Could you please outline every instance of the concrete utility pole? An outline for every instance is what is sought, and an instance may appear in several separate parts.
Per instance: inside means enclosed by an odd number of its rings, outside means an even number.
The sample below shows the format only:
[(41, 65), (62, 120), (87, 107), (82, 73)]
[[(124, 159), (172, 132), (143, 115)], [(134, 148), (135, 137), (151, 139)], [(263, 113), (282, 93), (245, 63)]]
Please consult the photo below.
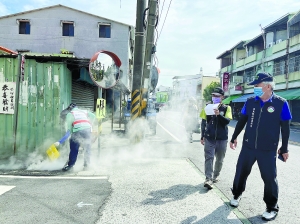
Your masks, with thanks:
[(146, 47), (145, 54), (143, 72), (142, 85), (143, 91), (142, 89), (142, 94), (146, 94), (146, 95), (148, 99), (148, 92), (150, 80), (151, 80), (150, 73), (152, 66), (153, 59), (153, 55), (156, 51), (154, 43), (154, 35), (155, 27), (157, 24), (157, 9), (158, 1), (156, 0), (149, 0), (148, 5), (149, 8), (148, 13), (147, 27), (146, 32), (147, 32), (146, 37)]
[(132, 120), (136, 119), (139, 115), (140, 114), (141, 84), (141, 80), (143, 71), (144, 55), (144, 34), (143, 19), (144, 11), (146, 7), (146, 0), (137, 0), (136, 19), (135, 41), (134, 55), (133, 76), (132, 92), (131, 103), (131, 118)]

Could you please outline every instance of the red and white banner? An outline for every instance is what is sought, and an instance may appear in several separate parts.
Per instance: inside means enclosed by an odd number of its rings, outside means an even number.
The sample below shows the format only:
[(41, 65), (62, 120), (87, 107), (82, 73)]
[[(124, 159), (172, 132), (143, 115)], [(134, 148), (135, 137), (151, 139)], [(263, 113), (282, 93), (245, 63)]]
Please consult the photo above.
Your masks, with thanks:
[(225, 92), (228, 91), (229, 87), (229, 81), (230, 77), (229, 73), (225, 72), (227, 73), (223, 73), (223, 81), (222, 85), (223, 83), (222, 87)]

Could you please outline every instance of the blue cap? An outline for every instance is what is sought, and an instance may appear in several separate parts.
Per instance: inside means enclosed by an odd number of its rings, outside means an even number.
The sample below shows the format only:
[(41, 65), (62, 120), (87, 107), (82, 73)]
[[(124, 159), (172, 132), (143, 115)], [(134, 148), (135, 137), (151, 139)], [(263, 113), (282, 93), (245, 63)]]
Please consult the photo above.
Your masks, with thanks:
[(247, 84), (248, 85), (254, 85), (258, 84), (262, 82), (272, 82), (273, 80), (273, 78), (271, 74), (262, 72), (260, 73), (258, 73), (255, 78), (255, 80)]

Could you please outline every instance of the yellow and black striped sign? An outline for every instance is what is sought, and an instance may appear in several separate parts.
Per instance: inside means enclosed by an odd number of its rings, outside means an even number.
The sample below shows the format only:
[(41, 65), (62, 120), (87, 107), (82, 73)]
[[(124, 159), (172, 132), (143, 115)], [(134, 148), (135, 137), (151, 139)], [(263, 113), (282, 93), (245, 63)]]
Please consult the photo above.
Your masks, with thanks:
[(131, 119), (133, 120), (137, 118), (139, 116), (140, 112), (140, 90), (134, 90), (134, 92), (132, 94), (131, 111)]

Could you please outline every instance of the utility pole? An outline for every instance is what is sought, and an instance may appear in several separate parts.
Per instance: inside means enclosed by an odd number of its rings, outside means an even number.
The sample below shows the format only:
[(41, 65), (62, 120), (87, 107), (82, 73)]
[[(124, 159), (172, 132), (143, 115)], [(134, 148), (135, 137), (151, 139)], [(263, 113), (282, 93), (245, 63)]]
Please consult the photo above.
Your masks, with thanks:
[(146, 38), (146, 46), (144, 62), (143, 71), (142, 86), (143, 90), (142, 91), (142, 95), (146, 95), (147, 100), (148, 98), (149, 93), (148, 92), (150, 80), (151, 79), (150, 74), (152, 66), (153, 59), (153, 55), (156, 51), (154, 43), (154, 34), (155, 28), (157, 24), (157, 14), (156, 16), (158, 1), (156, 0), (149, 0), (148, 5), (149, 8), (148, 13), (147, 26), (146, 33), (147, 31)]
[(131, 119), (134, 120), (139, 116), (140, 112), (140, 107), (141, 101), (140, 103), (141, 95), (141, 80), (143, 71), (144, 55), (144, 26), (143, 28), (144, 13), (146, 6), (146, 0), (137, 0), (136, 19), (135, 41), (134, 55), (133, 76), (132, 92), (131, 103)]

